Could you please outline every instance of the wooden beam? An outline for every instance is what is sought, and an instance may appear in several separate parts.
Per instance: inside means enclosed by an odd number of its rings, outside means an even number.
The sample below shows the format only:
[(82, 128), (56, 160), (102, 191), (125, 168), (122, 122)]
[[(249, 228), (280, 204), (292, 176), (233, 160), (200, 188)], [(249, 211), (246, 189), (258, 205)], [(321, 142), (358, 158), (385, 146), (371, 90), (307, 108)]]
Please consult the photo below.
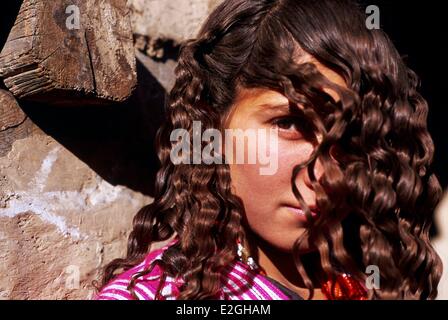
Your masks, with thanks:
[(0, 54), (0, 74), (6, 86), (16, 97), (39, 101), (45, 101), (64, 104), (113, 101), (123, 101), (130, 96), (136, 84), (136, 65), (129, 11), (124, 0), (24, 0), (14, 25)]

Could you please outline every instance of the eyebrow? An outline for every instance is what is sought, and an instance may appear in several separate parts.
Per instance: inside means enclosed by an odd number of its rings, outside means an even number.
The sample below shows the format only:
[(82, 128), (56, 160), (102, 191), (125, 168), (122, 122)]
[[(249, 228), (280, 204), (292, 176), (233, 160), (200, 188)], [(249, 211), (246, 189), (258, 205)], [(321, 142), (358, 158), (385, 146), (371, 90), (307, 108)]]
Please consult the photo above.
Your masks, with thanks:
[(289, 102), (287, 103), (265, 103), (259, 104), (254, 107), (258, 109), (257, 111), (261, 111), (264, 113), (276, 114), (277, 113), (286, 112), (284, 111), (290, 112), (290, 104)]

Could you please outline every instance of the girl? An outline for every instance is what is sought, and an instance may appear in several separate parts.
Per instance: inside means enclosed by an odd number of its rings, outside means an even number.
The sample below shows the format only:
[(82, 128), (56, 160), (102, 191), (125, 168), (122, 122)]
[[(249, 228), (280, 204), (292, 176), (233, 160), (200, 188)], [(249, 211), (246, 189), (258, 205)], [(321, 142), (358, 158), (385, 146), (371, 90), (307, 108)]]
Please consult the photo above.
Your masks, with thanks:
[[(428, 232), (431, 225), (431, 214), (440, 197), (441, 189), (430, 167), (434, 149), (426, 124), (428, 106), (417, 90), (418, 78), (404, 63), (388, 37), (380, 30), (366, 28), (366, 17), (352, 0), (226, 0), (211, 13), (196, 38), (188, 41), (181, 48), (174, 87), (170, 93), (165, 122), (158, 134), (157, 146), (161, 167), (157, 175), (155, 200), (135, 215), (126, 258), (113, 260), (106, 268), (102, 288), (96, 299), (429, 299), (436, 298), (442, 263), (429, 242)], [(194, 141), (193, 126), (196, 121), (201, 124), (201, 135), (210, 129), (257, 130), (275, 130), (276, 140), (268, 145), (267, 153), (279, 161), (274, 174), (260, 175), (261, 162), (236, 164), (228, 149), (220, 150), (227, 162), (210, 161), (197, 163), (173, 161), (173, 149), (179, 150), (180, 141), (172, 139), (174, 130), (185, 129), (190, 143)], [(258, 151), (256, 143), (243, 146), (246, 157)], [(152, 243), (166, 241), (166, 246), (150, 251)], [(182, 149), (182, 159), (191, 159), (191, 153)], [(202, 141), (203, 150), (212, 142)]]

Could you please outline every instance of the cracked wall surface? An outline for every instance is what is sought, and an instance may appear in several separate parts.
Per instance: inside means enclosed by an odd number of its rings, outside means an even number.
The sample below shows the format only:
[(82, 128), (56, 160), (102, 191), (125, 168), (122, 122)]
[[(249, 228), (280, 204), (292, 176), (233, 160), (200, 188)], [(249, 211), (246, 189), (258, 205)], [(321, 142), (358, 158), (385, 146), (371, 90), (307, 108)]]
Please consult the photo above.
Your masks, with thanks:
[[(114, 186), (100, 177), (85, 164), (49, 136), (43, 135), (34, 135), (16, 141), (7, 156), (0, 159), (0, 169), (2, 173), (2, 188), (0, 202), (0, 249), (1, 255), (0, 274), (9, 276), (0, 279), (0, 294), (2, 298), (14, 299), (43, 298), (47, 299), (88, 298), (91, 294), (90, 282), (99, 276), (98, 270), (104, 263), (123, 254), (125, 249), (125, 238), (128, 234), (131, 218), (143, 204), (150, 202), (150, 198), (120, 185)], [(70, 289), (65, 286), (74, 277), (79, 277), (78, 288)]]

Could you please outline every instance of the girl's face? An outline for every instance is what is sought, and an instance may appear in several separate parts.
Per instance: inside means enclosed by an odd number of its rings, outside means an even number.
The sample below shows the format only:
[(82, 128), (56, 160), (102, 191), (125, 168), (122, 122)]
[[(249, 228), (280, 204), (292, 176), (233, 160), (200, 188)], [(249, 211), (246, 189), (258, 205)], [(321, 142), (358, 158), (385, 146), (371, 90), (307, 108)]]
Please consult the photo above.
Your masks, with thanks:
[[(253, 89), (241, 89), (227, 119), (226, 128), (233, 129), (278, 129), (278, 144), (277, 148), (268, 145), (267, 150), (271, 157), (278, 157), (278, 167), (274, 175), (260, 175), (260, 166), (266, 167), (258, 162), (254, 164), (230, 164), (230, 169), (233, 193), (241, 198), (245, 209), (247, 222), (251, 231), (273, 246), (283, 251), (291, 251), (294, 242), (306, 229), (306, 219), (300, 208), (300, 204), (292, 192), (291, 179), (294, 166), (308, 159), (314, 149), (315, 145), (301, 126), (297, 116), (291, 113), (288, 99), (278, 92), (265, 89), (257, 88)], [(312, 211), (317, 211), (316, 204), (316, 196), (305, 168), (298, 173), (295, 183), (304, 200)], [(320, 72), (331, 81), (345, 87), (345, 81), (336, 73), (315, 61), (313, 61)], [(317, 160), (315, 168), (316, 179), (320, 178), (323, 174), (321, 163)], [(245, 153), (256, 152), (257, 144), (245, 145)], [(308, 251), (313, 248), (305, 241), (300, 251)], [(325, 91), (336, 100), (340, 99), (335, 92), (329, 89)]]

